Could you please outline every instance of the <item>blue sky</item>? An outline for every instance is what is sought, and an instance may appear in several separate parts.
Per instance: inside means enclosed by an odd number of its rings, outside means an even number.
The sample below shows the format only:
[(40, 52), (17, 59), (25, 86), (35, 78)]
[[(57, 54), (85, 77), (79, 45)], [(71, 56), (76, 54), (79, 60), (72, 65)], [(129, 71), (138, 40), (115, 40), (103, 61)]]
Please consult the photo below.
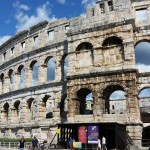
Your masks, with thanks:
[(16, 34), (16, 33), (29, 28), (29, 27), (42, 21), (45, 20), (53, 21), (53, 20), (65, 17), (68, 18), (76, 17), (82, 15), (84, 15), (86, 11), (85, 9), (87, 5), (91, 6), (94, 2), (99, 0), (1, 0), (0, 11), (0, 19), (1, 17), (0, 25), (1, 29), (0, 32), (0, 44), (1, 44), (5, 41), (12, 36)]

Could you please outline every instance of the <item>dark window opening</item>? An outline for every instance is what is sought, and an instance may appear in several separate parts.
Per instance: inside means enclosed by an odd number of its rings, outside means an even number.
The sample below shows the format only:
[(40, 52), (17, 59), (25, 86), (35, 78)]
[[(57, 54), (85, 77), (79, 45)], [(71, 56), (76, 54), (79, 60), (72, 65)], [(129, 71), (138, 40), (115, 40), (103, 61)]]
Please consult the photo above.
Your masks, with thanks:
[(108, 3), (109, 11), (113, 11), (113, 2), (112, 1), (108, 1)]
[(101, 12), (102, 14), (105, 13), (105, 5), (106, 4), (102, 3), (100, 5)]
[(11, 49), (11, 53), (13, 56), (14, 52), (14, 47), (12, 47)]
[(78, 46), (76, 50), (78, 51), (83, 50), (92, 50), (93, 47), (91, 43), (85, 42), (82, 43)]
[(3, 58), (5, 61), (6, 57), (6, 52), (4, 52), (3, 54)]
[(105, 47), (114, 45), (121, 46), (122, 44), (122, 40), (119, 38), (115, 36), (111, 37), (107, 37), (109, 38), (105, 39), (102, 45), (103, 46)]

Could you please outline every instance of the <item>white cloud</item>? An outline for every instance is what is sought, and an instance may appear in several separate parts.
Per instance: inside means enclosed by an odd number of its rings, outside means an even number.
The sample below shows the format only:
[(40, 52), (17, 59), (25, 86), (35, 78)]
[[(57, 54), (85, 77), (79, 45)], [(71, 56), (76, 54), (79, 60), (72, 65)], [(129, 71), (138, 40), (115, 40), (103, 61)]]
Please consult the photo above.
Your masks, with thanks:
[(30, 10), (29, 6), (22, 4), (21, 5), (19, 1), (16, 2), (12, 5), (16, 8), (18, 8), (18, 9), (27, 11)]
[(17, 7), (17, 14), (16, 12), (15, 17), (17, 20), (17, 24), (16, 26), (17, 32), (28, 29), (30, 27), (40, 22), (45, 20), (52, 21), (56, 20), (55, 16), (53, 14), (52, 16), (52, 11), (50, 7), (49, 6), (49, 2), (45, 2), (42, 6), (40, 6), (36, 9), (36, 13), (30, 16), (22, 11), (22, 9)]
[(118, 91), (113, 92), (110, 96), (110, 100), (122, 99), (126, 99), (125, 96), (125, 92), (123, 91), (118, 90)]
[(7, 35), (5, 36), (0, 37), (0, 46), (2, 44), (10, 38), (12, 36)]
[(145, 72), (150, 72), (150, 65), (141, 64), (137, 64), (137, 67), (140, 73)]
[(82, 0), (81, 4), (82, 3), (86, 8), (88, 6), (89, 7), (93, 6), (95, 3), (96, 2), (101, 0)]
[(57, 0), (57, 2), (61, 4), (65, 4), (66, 0)]

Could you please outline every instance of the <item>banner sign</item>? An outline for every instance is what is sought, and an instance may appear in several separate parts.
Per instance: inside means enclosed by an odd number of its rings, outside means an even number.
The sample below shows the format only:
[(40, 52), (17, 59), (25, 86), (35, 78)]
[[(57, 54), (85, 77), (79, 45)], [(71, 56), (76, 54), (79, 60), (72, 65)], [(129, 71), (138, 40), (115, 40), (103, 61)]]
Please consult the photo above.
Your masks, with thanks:
[(88, 126), (88, 143), (97, 143), (98, 141), (99, 130), (98, 126)]
[(78, 136), (79, 142), (83, 143), (87, 143), (87, 138), (86, 127), (84, 126), (80, 126), (78, 129)]
[(82, 148), (82, 143), (80, 142), (73, 142), (73, 148)]

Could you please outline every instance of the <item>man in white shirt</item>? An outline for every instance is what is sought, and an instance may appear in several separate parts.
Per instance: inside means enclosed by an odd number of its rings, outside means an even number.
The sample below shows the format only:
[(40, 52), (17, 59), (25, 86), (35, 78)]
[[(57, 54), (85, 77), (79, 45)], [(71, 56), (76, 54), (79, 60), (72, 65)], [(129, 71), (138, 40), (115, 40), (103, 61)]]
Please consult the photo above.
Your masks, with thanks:
[(98, 150), (101, 150), (101, 142), (99, 138), (98, 141)]
[(106, 139), (103, 135), (102, 142), (102, 146), (103, 150), (106, 150)]

